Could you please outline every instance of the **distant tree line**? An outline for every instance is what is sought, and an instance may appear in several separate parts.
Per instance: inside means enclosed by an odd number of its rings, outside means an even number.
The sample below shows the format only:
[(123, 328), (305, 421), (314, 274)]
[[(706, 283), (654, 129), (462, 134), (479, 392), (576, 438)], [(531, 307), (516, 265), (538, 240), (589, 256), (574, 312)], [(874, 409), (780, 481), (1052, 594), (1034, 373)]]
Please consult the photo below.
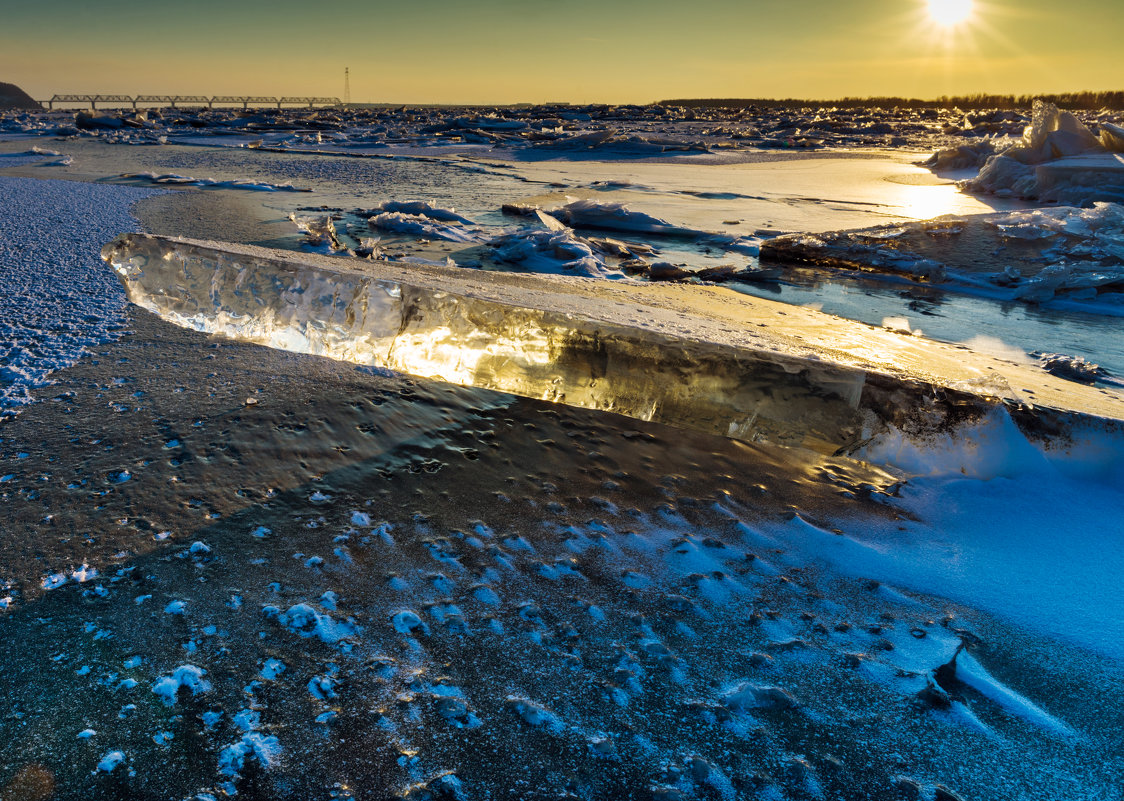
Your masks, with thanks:
[(955, 96), (942, 96), (932, 100), (898, 97), (846, 97), (833, 100), (737, 98), (717, 99), (681, 99), (661, 100), (657, 105), (676, 106), (691, 108), (746, 108), (750, 106), (780, 108), (832, 107), (849, 108), (895, 108), (1025, 109), (1031, 107), (1034, 100), (1040, 99), (1056, 104), (1059, 108), (1082, 110), (1124, 110), (1124, 91), (1085, 91), (1056, 94), (1022, 95), (978, 94)]

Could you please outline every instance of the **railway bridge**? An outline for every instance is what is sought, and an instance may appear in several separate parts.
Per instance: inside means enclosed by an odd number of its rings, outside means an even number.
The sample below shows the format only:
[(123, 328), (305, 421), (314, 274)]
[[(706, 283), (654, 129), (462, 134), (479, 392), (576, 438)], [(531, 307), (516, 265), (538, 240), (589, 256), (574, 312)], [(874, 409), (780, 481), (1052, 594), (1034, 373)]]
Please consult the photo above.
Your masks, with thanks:
[(147, 107), (168, 108), (207, 108), (240, 106), (244, 110), (252, 107), (274, 107), (281, 110), (284, 106), (313, 108), (318, 107), (340, 107), (345, 105), (336, 97), (206, 96), (139, 95), (134, 96), (115, 94), (56, 94), (48, 100), (38, 101), (49, 110), (53, 110), (56, 104), (88, 104), (91, 110)]

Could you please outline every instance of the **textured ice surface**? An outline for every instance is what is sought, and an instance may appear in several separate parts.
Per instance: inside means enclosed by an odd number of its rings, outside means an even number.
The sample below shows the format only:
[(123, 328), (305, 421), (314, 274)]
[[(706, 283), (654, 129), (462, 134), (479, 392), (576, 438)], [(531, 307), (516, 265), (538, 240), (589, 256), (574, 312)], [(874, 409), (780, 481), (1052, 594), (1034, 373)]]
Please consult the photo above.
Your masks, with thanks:
[(50, 372), (75, 362), (88, 347), (115, 338), (123, 322), (125, 295), (111, 271), (106, 270), (97, 256), (103, 239), (138, 227), (128, 210), (136, 200), (153, 194), (150, 190), (72, 182), (0, 177), (0, 254), (0, 418), (32, 401), (32, 389), (48, 384)]
[[(931, 797), (937, 783), (964, 797), (1088, 798), (1115, 786), (1121, 681), (1062, 632), (1057, 639), (1022, 633), (1002, 620), (1016, 598), (1031, 633), (1056, 616), (1057, 599), (1081, 600), (1079, 581), (1009, 588), (1008, 578), (1061, 546), (1041, 540), (1011, 563), (988, 558), (979, 572), (959, 556), (986, 553), (984, 535), (1073, 518), (1091, 547), (1113, 533), (1088, 531), (1107, 494), (1088, 493), (1089, 507), (1072, 516), (1046, 483), (1027, 484), (1037, 501), (1006, 492), (1018, 481), (957, 472), (899, 486), (899, 479), (852, 460), (712, 437), (568, 407), (359, 370), (169, 326), (141, 310), (129, 312), (133, 332), (58, 375), (66, 401), (37, 404), (4, 426), (0, 551), (12, 607), (0, 614), (6, 659), (0, 689), (12, 713), (0, 717), (6, 780), (30, 761), (54, 773), (61, 800), (107, 796), (120, 782), (132, 796), (340, 797), (341, 784), (378, 799), (462, 787), (465, 797), (525, 798), (528, 786), (593, 798), (646, 797), (654, 785), (695, 797), (893, 798), (898, 775), (908, 775)], [(1109, 619), (1098, 606), (1099, 581), (1087, 585), (1086, 604), (1064, 609), (1076, 634)], [(964, 641), (985, 673), (961, 687), (943, 668)], [(98, 569), (97, 576), (45, 592), (38, 581), (81, 560)], [(842, 569), (821, 550), (874, 541)], [(958, 603), (970, 582), (988, 581), (981, 613)], [(93, 773), (106, 751), (128, 756), (112, 774)], [(188, 665), (205, 671), (210, 690), (192, 693)], [(151, 690), (166, 677), (176, 703)], [(129, 402), (129, 412), (106, 416), (106, 404)]]
[(401, 212), (385, 211), (369, 217), (368, 224), (374, 230), (405, 234), (432, 239), (437, 239), (463, 243), (479, 241), (480, 237), (460, 225), (442, 221), (426, 214), (412, 214)]

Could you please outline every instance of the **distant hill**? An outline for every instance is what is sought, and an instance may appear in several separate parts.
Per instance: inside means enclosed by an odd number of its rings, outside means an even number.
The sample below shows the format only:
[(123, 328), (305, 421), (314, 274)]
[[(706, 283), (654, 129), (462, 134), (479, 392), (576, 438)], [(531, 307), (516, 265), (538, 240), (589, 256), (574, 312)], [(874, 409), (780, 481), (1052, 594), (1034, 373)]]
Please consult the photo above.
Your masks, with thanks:
[(20, 88), (13, 84), (0, 82), (0, 109), (41, 109), (40, 105)]

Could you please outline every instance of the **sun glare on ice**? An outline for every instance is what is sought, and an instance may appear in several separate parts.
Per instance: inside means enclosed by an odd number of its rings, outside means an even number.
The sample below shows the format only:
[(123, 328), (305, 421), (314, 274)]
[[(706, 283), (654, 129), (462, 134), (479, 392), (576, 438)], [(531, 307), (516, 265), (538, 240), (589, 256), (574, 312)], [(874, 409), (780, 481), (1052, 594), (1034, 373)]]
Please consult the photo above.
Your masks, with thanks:
[(966, 21), (973, 11), (973, 0), (928, 0), (929, 15), (934, 21), (943, 26), (952, 26)]

